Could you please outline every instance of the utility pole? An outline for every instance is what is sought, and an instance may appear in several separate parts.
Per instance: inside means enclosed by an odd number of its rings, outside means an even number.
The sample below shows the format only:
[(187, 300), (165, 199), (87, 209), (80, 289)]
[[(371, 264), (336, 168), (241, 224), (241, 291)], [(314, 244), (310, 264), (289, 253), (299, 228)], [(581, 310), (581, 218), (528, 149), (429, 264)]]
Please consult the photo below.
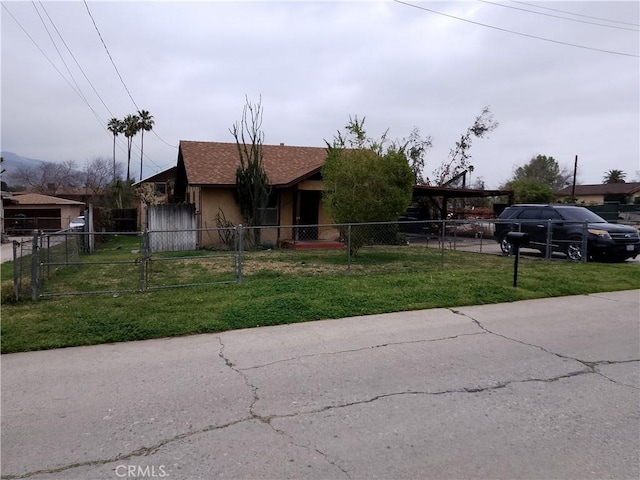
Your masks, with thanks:
[(572, 193), (572, 197), (576, 198), (575, 197), (576, 183), (577, 171), (578, 159), (578, 155), (575, 155), (574, 171), (573, 178)]

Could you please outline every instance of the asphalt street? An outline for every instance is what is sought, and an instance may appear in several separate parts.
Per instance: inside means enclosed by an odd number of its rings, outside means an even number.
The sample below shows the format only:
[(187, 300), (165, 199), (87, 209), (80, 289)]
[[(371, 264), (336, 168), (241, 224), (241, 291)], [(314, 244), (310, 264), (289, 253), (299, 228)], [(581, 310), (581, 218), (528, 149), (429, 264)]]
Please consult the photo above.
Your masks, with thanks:
[(640, 290), (498, 304), (386, 314), (195, 336), (6, 355), (2, 355), (1, 478), (111, 480), (123, 478), (220, 479), (640, 479)]

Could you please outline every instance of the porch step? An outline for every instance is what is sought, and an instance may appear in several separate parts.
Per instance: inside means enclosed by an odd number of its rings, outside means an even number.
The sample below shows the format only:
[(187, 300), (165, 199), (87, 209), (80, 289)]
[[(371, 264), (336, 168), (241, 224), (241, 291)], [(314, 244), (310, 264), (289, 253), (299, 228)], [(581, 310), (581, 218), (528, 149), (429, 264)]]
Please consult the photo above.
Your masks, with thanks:
[(337, 241), (327, 240), (309, 240), (301, 241), (289, 240), (285, 240), (281, 243), (283, 248), (288, 248), (296, 250), (317, 249), (341, 249), (346, 246), (342, 243)]

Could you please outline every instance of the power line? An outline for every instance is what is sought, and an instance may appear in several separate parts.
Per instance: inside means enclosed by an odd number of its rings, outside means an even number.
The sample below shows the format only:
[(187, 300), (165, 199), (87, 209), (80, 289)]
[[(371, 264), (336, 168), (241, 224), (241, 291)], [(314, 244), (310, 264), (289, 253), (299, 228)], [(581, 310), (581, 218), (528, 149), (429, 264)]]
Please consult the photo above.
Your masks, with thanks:
[(140, 109), (133, 98), (118, 69), (102, 36), (93, 17), (86, 0), (82, 0), (84, 4), (95, 29), (106, 52), (119, 78), (129, 97), (138, 111)]
[(151, 131), (160, 141), (164, 143), (168, 146), (176, 149), (179, 147), (176, 145), (172, 145), (160, 137), (155, 130), (151, 130)]
[(638, 58), (640, 57), (639, 55), (601, 49), (555, 40), (524, 33), (498, 27), (478, 22), (448, 14), (440, 12), (421, 6), (398, 0), (393, 0), (394, 2), (425, 11), (480, 26), (512, 34), (534, 39), (562, 45), (605, 53), (623, 56)]
[(638, 28), (629, 28), (612, 25), (607, 25), (605, 24), (570, 18), (552, 14), (545, 13), (507, 5), (486, 0), (476, 0), (482, 3), (489, 4), (495, 6), (531, 13), (536, 15), (540, 15), (574, 22), (587, 24), (597, 26), (608, 28), (638, 32)]
[[(47, 60), (53, 68), (88, 107), (96, 118), (106, 134), (110, 137), (113, 135), (108, 130), (106, 123), (94, 109), (89, 102), (80, 89), (53, 38), (34, 2), (32, 3), (46, 31), (68, 72), (75, 84), (75, 87), (34, 39), (3, 2), (1, 4), (4, 9), (27, 37)], [(114, 116), (87, 76), (67, 44), (48, 13), (40, 1), (39, 3), (63, 43), (88, 82), (111, 116)], [(163, 169), (145, 153), (143, 153), (144, 158), (155, 167), (158, 169)], [(121, 152), (125, 151), (122, 139), (117, 139), (116, 144)], [(134, 142), (132, 146), (140, 152), (141, 148)], [(178, 148), (169, 144), (160, 138), (156, 133), (157, 137), (166, 144), (174, 148)]]
[(57, 45), (47, 26), (38, 9), (35, 2), (33, 0), (32, 3), (37, 15), (41, 22), (50, 40), (60, 59), (71, 79), (75, 85), (76, 89), (74, 89), (79, 96), (84, 100), (82, 101), (88, 102), (76, 80), (68, 66)]
[(85, 79), (89, 84), (96, 95), (110, 115), (112, 117), (114, 117), (112, 113), (85, 72), (74, 55), (58, 29), (44, 6), (40, 0), (39, 0), (39, 4), (54, 28), (63, 44), (74, 61), (76, 65), (83, 75)]
[[(141, 110), (138, 106), (134, 99), (117, 67), (109, 50), (102, 36), (94, 18), (90, 10), (86, 0), (83, 0), (87, 11), (95, 29), (106, 52), (119, 78), (129, 97), (136, 108), (137, 112)], [(173, 148), (177, 148), (177, 146), (170, 144), (163, 139), (153, 130), (151, 130), (157, 138), (167, 145)]]
[(631, 26), (640, 27), (640, 24), (607, 19), (606, 18), (590, 16), (572, 12), (568, 11), (551, 8), (520, 1), (516, 0), (510, 0), (514, 3), (516, 3), (534, 7), (536, 8), (568, 14), (581, 17), (586, 18), (614, 23)]
[(10, 16), (16, 23), (19, 27), (48, 61), (54, 69), (70, 87), (83, 101), (89, 108), (101, 124), (104, 124), (104, 122), (82, 94), (75, 88), (50, 58), (43, 50), (35, 40), (26, 30), (22, 25), (7, 7), (4, 2), (0, 4)]

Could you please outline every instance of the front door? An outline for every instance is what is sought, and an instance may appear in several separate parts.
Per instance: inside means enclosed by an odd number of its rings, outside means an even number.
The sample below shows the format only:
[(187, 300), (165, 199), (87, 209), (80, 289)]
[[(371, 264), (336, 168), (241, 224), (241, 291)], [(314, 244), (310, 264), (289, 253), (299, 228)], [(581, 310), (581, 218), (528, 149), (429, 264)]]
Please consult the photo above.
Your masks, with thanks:
[(321, 196), (321, 192), (317, 191), (311, 191), (301, 190), (298, 192), (299, 196), (299, 206), (298, 225), (302, 225), (298, 229), (297, 236), (297, 240), (316, 240), (318, 237), (318, 229), (317, 225), (319, 220), (319, 208)]

